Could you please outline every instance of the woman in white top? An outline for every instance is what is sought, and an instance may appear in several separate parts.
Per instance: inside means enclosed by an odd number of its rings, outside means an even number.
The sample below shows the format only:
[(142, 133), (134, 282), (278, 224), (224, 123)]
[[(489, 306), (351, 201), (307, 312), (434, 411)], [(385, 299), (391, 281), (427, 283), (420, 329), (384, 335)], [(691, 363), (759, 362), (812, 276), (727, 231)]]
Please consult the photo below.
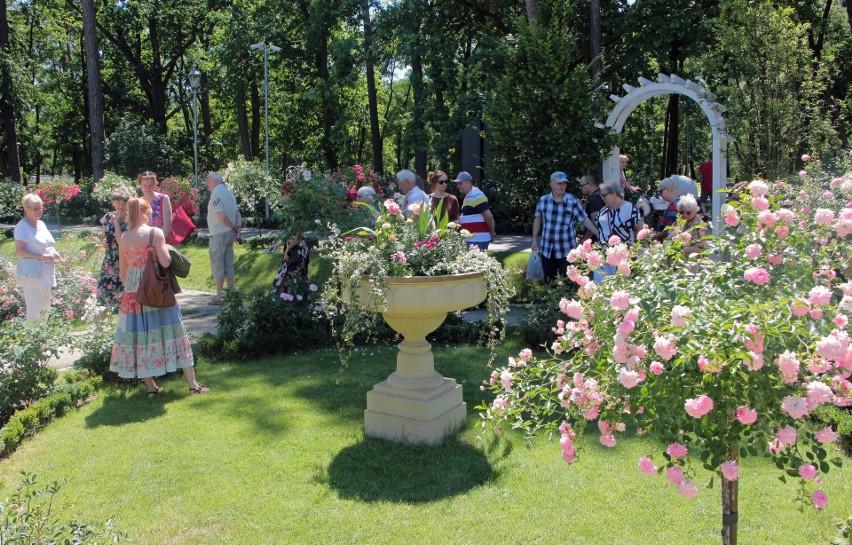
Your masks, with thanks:
[(55, 272), (55, 262), (60, 261), (62, 256), (54, 250), (55, 240), (41, 219), (44, 212), (43, 200), (37, 195), (29, 192), (22, 200), (25, 216), (15, 227), (14, 236), (18, 258), (17, 271), (17, 281), (23, 292), (26, 309), (26, 319), (30, 322), (41, 319), (47, 319), (50, 308), (52, 288), (56, 287)]

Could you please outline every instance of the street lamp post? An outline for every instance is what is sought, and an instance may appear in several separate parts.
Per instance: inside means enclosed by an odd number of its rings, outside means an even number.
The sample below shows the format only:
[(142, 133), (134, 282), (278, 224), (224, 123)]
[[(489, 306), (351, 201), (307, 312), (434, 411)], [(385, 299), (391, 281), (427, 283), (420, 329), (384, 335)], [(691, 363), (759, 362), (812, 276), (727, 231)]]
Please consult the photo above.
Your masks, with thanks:
[[(269, 88), (268, 77), (268, 56), (269, 52), (276, 53), (281, 51), (281, 48), (265, 42), (258, 42), (250, 46), (249, 53), (253, 50), (262, 50), (264, 59), (264, 101), (265, 139), (266, 171), (268, 176), (270, 170), (269, 147), (269, 133), (268, 110), (268, 92)], [(267, 201), (266, 206), (266, 217), (269, 218), (269, 205)]]
[(198, 149), (197, 126), (197, 91), (200, 86), (201, 78), (201, 74), (197, 69), (195, 65), (193, 65), (193, 69), (188, 75), (189, 82), (193, 95), (193, 113), (194, 147), (194, 169), (195, 187), (196, 193), (198, 190)]

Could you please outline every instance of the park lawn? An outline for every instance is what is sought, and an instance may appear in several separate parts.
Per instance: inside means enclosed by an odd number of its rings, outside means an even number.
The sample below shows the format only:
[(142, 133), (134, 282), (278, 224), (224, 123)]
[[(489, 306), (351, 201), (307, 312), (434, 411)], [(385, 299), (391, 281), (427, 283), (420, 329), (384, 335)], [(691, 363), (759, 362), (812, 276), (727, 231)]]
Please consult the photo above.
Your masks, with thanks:
[[(235, 284), (246, 294), (259, 294), (268, 292), (281, 263), (281, 250), (274, 254), (264, 254), (261, 249), (253, 250), (246, 245), (235, 245)], [(211, 292), (215, 292), (215, 285), (212, 277), (208, 248), (205, 244), (189, 243), (178, 249), (192, 261), (191, 271), (188, 278), (179, 280), (180, 288)], [(86, 265), (97, 277), (103, 258), (103, 251), (96, 247), (99, 232), (95, 227), (88, 231), (89, 236), (79, 233), (63, 233), (57, 240), (57, 251), (66, 256), (83, 251), (87, 257)], [(529, 254), (522, 252), (497, 252), (495, 256), (513, 275), (513, 284), (519, 294), (523, 289), (521, 283)], [(318, 251), (312, 250), (310, 255), (309, 278), (320, 287), (331, 274), (331, 261), (319, 255)], [(14, 264), (16, 261), (14, 239), (5, 238), (0, 241), (0, 255)]]
[[(246, 245), (235, 245), (235, 283), (243, 292), (252, 294), (269, 292), (281, 262), (281, 252), (274, 254), (264, 254), (261, 249), (253, 250)], [(181, 287), (187, 289), (214, 292), (215, 286), (211, 273), (208, 246), (201, 244), (185, 244), (178, 249), (192, 261), (191, 271), (188, 278), (179, 280)], [(87, 255), (86, 265), (97, 277), (103, 258), (103, 251), (97, 248), (97, 230), (91, 229), (92, 236), (82, 236), (78, 234), (64, 234), (57, 239), (57, 250), (65, 256), (83, 252)], [(312, 279), (316, 277), (323, 279), (329, 277), (328, 264), (321, 259), (315, 258), (316, 252), (312, 252), (309, 274)], [(14, 239), (2, 239), (0, 243), (0, 255), (13, 263), (16, 262)]]
[[(481, 381), (489, 376), (484, 349), (469, 347), (435, 348), (437, 368), (463, 384), (470, 426), (457, 437), (438, 447), (411, 447), (363, 437), (365, 393), (394, 369), (395, 347), (374, 347), (357, 351), (342, 371), (335, 351), (326, 350), (244, 363), (201, 363), (198, 377), (214, 391), (190, 398), (181, 379), (162, 380), (167, 393), (149, 400), (140, 389), (106, 388), (93, 402), (49, 425), (0, 465), (0, 496), (9, 496), (20, 471), (36, 472), (41, 482), (70, 477), (59, 496), (81, 520), (102, 520), (115, 515), (118, 525), (141, 544), (235, 544), (382, 543), (477, 544), (482, 543), (719, 544), (719, 483), (690, 500), (683, 499), (663, 476), (645, 477), (635, 467), (639, 456), (660, 451), (650, 440), (622, 436), (616, 449), (602, 448), (593, 432), (573, 466), (562, 463), (558, 442), (539, 439), (529, 448), (513, 433), (479, 439), (475, 406), (482, 401)], [(796, 486), (781, 484), (769, 460), (748, 458), (742, 465), (740, 488), (740, 542), (752, 544), (825, 544), (836, 534), (831, 522), (849, 516), (852, 503), (852, 469), (847, 465), (829, 474), (825, 487), (831, 501), (823, 515), (808, 507), (800, 513), (792, 501)], [(518, 346), (507, 344), (501, 357), (518, 351)], [(710, 475), (702, 470), (698, 480), (708, 482)]]

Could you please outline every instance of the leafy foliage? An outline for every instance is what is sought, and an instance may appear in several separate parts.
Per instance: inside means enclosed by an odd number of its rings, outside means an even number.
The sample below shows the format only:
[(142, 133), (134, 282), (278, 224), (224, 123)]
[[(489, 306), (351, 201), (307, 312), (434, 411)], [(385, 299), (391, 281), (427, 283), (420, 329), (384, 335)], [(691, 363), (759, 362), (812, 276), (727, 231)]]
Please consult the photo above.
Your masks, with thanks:
[(55, 499), (63, 484), (57, 481), (43, 486), (38, 483), (36, 475), (22, 472), (20, 481), (14, 494), (0, 505), (0, 511), (3, 517), (3, 524), (0, 530), (0, 541), (25, 545), (65, 543), (79, 545), (94, 545), (107, 542), (118, 543), (129, 540), (125, 533), (117, 531), (114, 521), (110, 519), (101, 524), (82, 523), (73, 518), (63, 520), (68, 511)]

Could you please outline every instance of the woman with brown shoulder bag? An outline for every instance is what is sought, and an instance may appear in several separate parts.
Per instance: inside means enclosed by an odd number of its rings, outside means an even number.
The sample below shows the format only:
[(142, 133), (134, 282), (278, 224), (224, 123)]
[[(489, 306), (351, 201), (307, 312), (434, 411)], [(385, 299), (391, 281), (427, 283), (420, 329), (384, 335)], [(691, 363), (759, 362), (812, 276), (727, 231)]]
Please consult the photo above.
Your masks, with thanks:
[(181, 311), (176, 302), (170, 306), (148, 306), (137, 300), (137, 291), (145, 275), (156, 271), (146, 270), (155, 265), (165, 269), (169, 267), (171, 260), (162, 230), (148, 225), (152, 208), (144, 198), (131, 198), (128, 203), (128, 228), (121, 238), (119, 244), (120, 276), (124, 286), (119, 313), (118, 325), (111, 355), (110, 370), (117, 373), (121, 378), (140, 378), (144, 380), (147, 395), (152, 397), (164, 391), (155, 384), (154, 378), (182, 368), (191, 394), (203, 393), (210, 390), (196, 381), (192, 349), (183, 324)]

